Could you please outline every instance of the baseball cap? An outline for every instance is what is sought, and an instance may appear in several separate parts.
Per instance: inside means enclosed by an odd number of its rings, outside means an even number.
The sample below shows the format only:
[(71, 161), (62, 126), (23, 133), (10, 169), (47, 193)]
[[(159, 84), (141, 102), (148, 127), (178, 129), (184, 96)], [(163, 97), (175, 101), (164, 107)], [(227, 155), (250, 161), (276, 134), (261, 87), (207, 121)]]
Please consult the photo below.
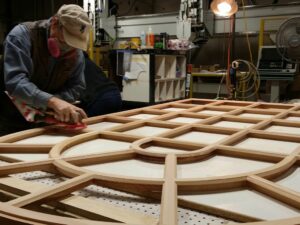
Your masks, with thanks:
[(66, 5), (62, 5), (58, 11), (56, 17), (57, 15), (58, 19), (62, 26), (63, 35), (66, 43), (70, 46), (76, 48), (86, 51), (87, 49), (89, 37), (89, 29), (91, 26), (91, 22), (83, 8), (78, 5), (73, 4), (70, 4)]

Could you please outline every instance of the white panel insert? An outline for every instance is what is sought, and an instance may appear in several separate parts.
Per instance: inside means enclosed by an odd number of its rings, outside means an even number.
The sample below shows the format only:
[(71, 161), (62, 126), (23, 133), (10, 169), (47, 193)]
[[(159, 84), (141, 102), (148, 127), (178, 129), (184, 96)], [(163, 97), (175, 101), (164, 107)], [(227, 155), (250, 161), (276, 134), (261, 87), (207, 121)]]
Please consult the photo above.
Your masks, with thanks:
[(134, 129), (123, 132), (123, 133), (132, 135), (143, 136), (155, 136), (163, 133), (170, 130), (169, 128), (165, 128), (149, 126), (144, 126), (142, 127), (141, 127)]
[(99, 122), (101, 123), (92, 124), (87, 126), (87, 128), (95, 131), (101, 131), (109, 129), (117, 126), (122, 124), (123, 123), (111, 122)]
[(160, 115), (148, 114), (136, 114), (138, 115), (133, 115), (128, 117), (128, 118), (137, 119), (150, 119), (158, 116)]
[(256, 171), (273, 165), (275, 165), (271, 163), (252, 160), (224, 156), (220, 156), (216, 155), (203, 161), (193, 163), (183, 164), (179, 164), (177, 170), (178, 178), (203, 178), (223, 176), (232, 175)]
[(56, 144), (61, 142), (67, 139), (68, 138), (74, 136), (72, 135), (68, 135), (70, 136), (65, 135), (53, 134), (49, 135), (45, 134), (46, 135), (40, 135), (33, 137), (27, 138), (13, 143), (20, 144), (39, 144), (37, 145), (44, 144)]
[(113, 140), (103, 139), (96, 139), (79, 144), (72, 147), (63, 152), (63, 156), (68, 157), (75, 156), (92, 154), (96, 154), (112, 152), (120, 151), (129, 149), (131, 144), (132, 143)]
[(1, 156), (8, 157), (14, 159), (16, 159), (22, 161), (32, 161), (47, 160), (49, 158), (48, 155), (49, 154), (42, 154), (36, 153), (38, 154), (22, 153), (7, 153), (3, 154), (0, 154)]
[(170, 122), (185, 123), (196, 123), (201, 121), (204, 120), (200, 118), (196, 118), (182, 117), (176, 117), (178, 118), (174, 118), (166, 121)]
[(171, 111), (183, 111), (188, 109), (182, 108), (171, 107), (169, 108), (165, 108), (162, 110)]
[(198, 195), (188, 195), (178, 196), (181, 198), (190, 201), (229, 211), (235, 212), (264, 220), (272, 220), (288, 218), (300, 216), (300, 211), (296, 209), (290, 207), (276, 200), (257, 192), (248, 190), (243, 190), (241, 191), (235, 191), (222, 193), (218, 193)]
[(291, 153), (297, 148), (300, 146), (300, 143), (283, 141), (273, 140), (269, 139), (253, 138), (248, 138), (244, 140), (233, 146), (236, 147), (246, 149), (259, 151), (264, 152), (276, 153), (283, 154), (287, 155)]
[(291, 189), (300, 193), (300, 168), (297, 168), (293, 173), (286, 177), (282, 179), (277, 182), (278, 184)]
[(274, 115), (263, 114), (247, 113), (243, 113), (237, 116), (242, 117), (248, 117), (261, 119), (265, 119), (273, 117)]
[(156, 153), (188, 153), (188, 151), (180, 149), (169, 148), (165, 147), (154, 146), (150, 146), (150, 147), (144, 149), (147, 151), (153, 152)]
[(203, 114), (216, 115), (220, 115), (226, 113), (227, 113), (227, 111), (223, 111), (211, 110), (203, 110), (196, 113)]
[(222, 134), (209, 133), (203, 132), (194, 131), (175, 137), (174, 139), (182, 141), (186, 141), (199, 143), (208, 144), (212, 144), (217, 142), (227, 137), (228, 137), (228, 135)]
[(239, 122), (223, 121), (219, 121), (221, 122), (218, 122), (214, 124), (211, 125), (214, 126), (221, 127), (232, 128), (245, 129), (250, 127), (254, 125), (253, 123)]
[(266, 129), (266, 131), (278, 133), (283, 133), (296, 135), (300, 135), (300, 127), (295, 127), (281, 126), (273, 125)]
[(160, 164), (156, 164), (142, 161), (141, 160), (131, 159), (132, 160), (128, 160), (113, 162), (98, 164), (88, 166), (84, 166), (83, 168), (98, 172), (118, 175), (135, 177), (152, 178), (163, 178), (164, 174), (164, 165)]
[(287, 117), (286, 120), (294, 121), (299, 122), (300, 122), (300, 117), (296, 117), (290, 116), (292, 117)]

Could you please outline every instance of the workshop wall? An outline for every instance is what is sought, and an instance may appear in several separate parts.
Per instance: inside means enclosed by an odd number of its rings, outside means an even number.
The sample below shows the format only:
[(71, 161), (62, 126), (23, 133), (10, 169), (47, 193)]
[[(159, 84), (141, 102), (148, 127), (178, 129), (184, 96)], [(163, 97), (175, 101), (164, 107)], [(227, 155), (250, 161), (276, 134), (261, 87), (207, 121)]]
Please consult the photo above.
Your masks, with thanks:
[[(127, 0), (111, 0), (118, 5), (118, 15), (121, 16), (139, 15), (146, 14), (161, 13), (174, 12), (179, 11), (180, 5), (181, 0)], [(285, 4), (290, 2), (294, 2), (296, 0), (262, 0), (258, 1), (248, 0), (243, 0), (244, 4), (247, 5), (253, 5), (254, 1), (256, 5), (266, 5), (273, 4), (274, 2), (278, 4)], [(239, 6), (242, 6), (242, 0), (237, 0)], [(207, 1), (211, 2), (211, 0)]]
[[(0, 0), (0, 40), (1, 46), (7, 33), (17, 24), (27, 21), (31, 21), (50, 18), (59, 8), (62, 4), (74, 4), (83, 5), (83, 0), (25, 0), (19, 1), (21, 0)], [(0, 48), (0, 54), (2, 54), (2, 46)]]
[(121, 16), (139, 15), (146, 14), (161, 13), (174, 12), (179, 11), (180, 4), (180, 0), (165, 0), (161, 1), (157, 0), (145, 0), (141, 1), (135, 0), (116, 0), (112, 1), (115, 2), (118, 6), (118, 15)]
[[(206, 65), (219, 64), (221, 68), (227, 68), (227, 59), (228, 39), (228, 35), (224, 36), (219, 35), (209, 39), (207, 43), (201, 45), (195, 49), (191, 53), (191, 63), (197, 66), (200, 65)], [(242, 59), (250, 61), (250, 56), (247, 43), (246, 36), (242, 35), (235, 36), (234, 46), (235, 44), (233, 55), (234, 53), (234, 59)], [(249, 38), (252, 54), (254, 64), (256, 65), (258, 56), (258, 35), (251, 35)], [(265, 45), (273, 45), (274, 43), (270, 38), (267, 33), (264, 38)]]

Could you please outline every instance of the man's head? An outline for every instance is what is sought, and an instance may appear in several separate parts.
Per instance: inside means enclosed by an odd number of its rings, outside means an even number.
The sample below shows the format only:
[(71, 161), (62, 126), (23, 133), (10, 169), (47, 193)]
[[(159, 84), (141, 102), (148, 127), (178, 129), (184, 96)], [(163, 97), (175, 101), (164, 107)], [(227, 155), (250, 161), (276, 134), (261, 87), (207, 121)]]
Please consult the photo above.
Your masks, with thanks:
[(79, 6), (74, 4), (65, 5), (61, 6), (57, 13), (54, 17), (54, 23), (57, 22), (56, 24), (59, 31), (62, 31), (63, 40), (67, 45), (78, 49), (87, 50), (88, 43), (89, 37), (89, 30), (91, 26), (91, 22), (86, 12)]

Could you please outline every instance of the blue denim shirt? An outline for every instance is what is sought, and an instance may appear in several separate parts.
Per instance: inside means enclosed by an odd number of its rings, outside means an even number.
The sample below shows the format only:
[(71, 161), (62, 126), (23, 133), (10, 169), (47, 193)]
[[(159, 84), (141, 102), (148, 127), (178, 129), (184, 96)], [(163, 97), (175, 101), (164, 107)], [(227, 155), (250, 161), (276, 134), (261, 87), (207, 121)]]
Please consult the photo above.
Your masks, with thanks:
[[(79, 54), (78, 61), (69, 79), (66, 83), (64, 89), (57, 93), (51, 94), (39, 89), (34, 83), (30, 82), (30, 77), (33, 71), (33, 67), (34, 67), (31, 56), (31, 43), (29, 31), (23, 24), (18, 25), (8, 34), (4, 43), (4, 77), (6, 89), (10, 95), (22, 100), (28, 104), (38, 108), (46, 109), (48, 101), (51, 97), (55, 96), (71, 103), (79, 99), (80, 94), (85, 88), (84, 70), (85, 64), (83, 53), (79, 50)], [(56, 59), (49, 55), (49, 66), (48, 68), (51, 73), (56, 63)]]

